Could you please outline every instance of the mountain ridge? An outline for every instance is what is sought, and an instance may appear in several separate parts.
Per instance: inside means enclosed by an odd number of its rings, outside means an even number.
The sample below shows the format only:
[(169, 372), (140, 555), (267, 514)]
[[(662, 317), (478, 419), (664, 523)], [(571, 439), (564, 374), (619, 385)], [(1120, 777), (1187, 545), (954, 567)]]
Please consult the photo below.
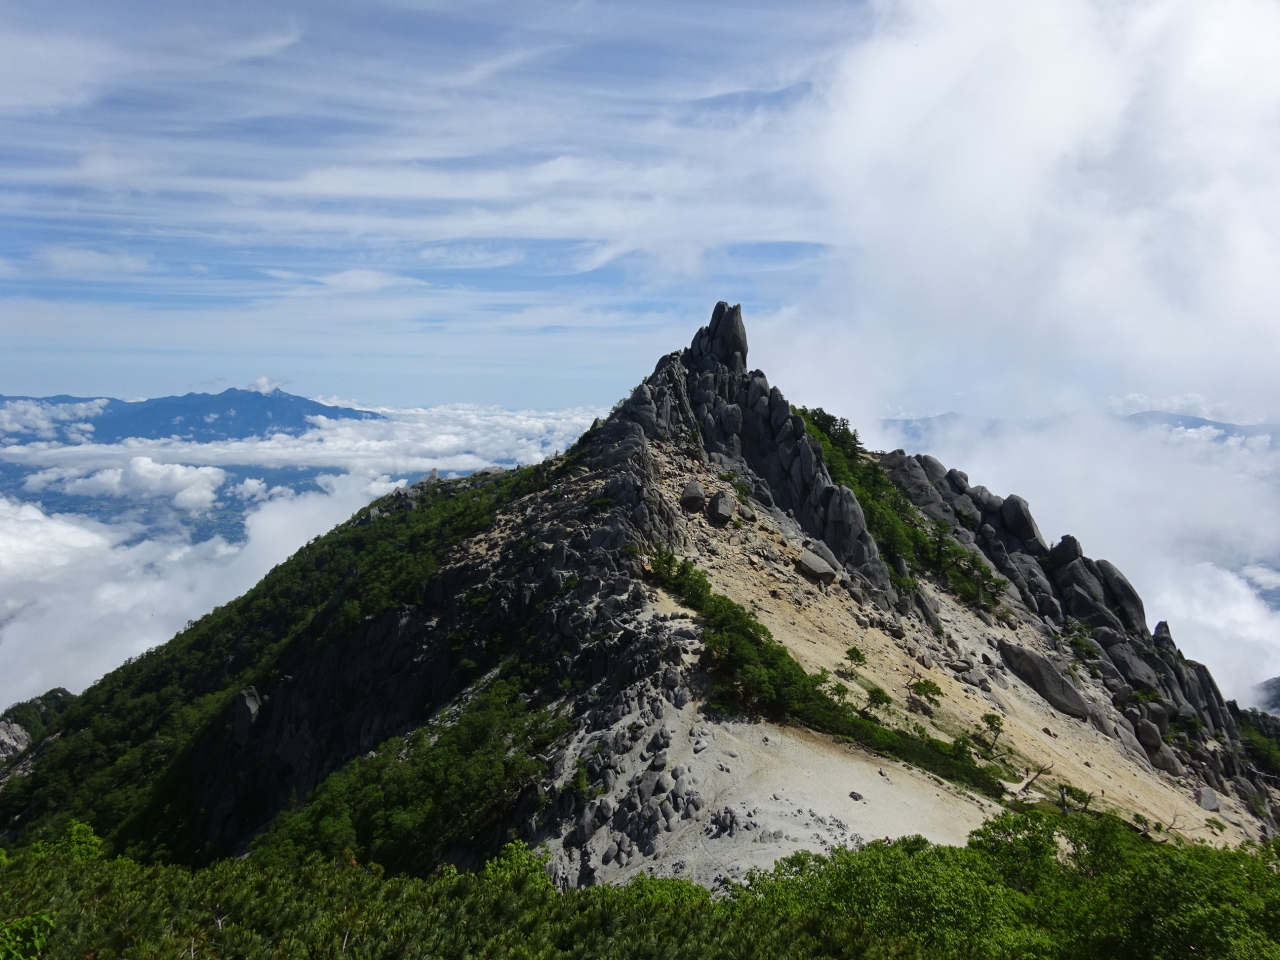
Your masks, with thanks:
[[(722, 302), (688, 348), (667, 355), (608, 419), (593, 426), (566, 456), (538, 467), (448, 481), (429, 478), (378, 501), (280, 566), (261, 586), (88, 690), (49, 734), (0, 771), (0, 824), (15, 841), (70, 813), (87, 817), (120, 849), (147, 859), (199, 861), (250, 850), (286, 858), (294, 840), (321, 837), (322, 810), (347, 821), (354, 844), (378, 822), (362, 797), (372, 791), (407, 816), (414, 800), (390, 787), (414, 763), (433, 770), (433, 734), (481, 711), (507, 738), (474, 783), (511, 781), (477, 819), (409, 820), (431, 857), (474, 867), (495, 853), (507, 831), (550, 850), (549, 868), (561, 886), (587, 885), (651, 870), (681, 873), (713, 886), (728, 864), (767, 864), (788, 852), (854, 842), (859, 821), (954, 843), (999, 807), (962, 783), (946, 785), (928, 767), (938, 750), (1004, 781), (1017, 799), (1045, 787), (1112, 792), (1118, 808), (1195, 821), (1199, 831), (1216, 812), (1238, 838), (1274, 832), (1271, 788), (1251, 759), (1234, 712), (1203, 667), (1182, 659), (1164, 623), (1151, 632), (1139, 597), (1114, 566), (1087, 558), (1072, 537), (1049, 548), (1021, 497), (999, 497), (929, 457), (851, 452), (858, 467), (885, 484), (860, 496), (832, 478), (838, 441), (794, 410), (760, 370), (749, 371), (741, 310)], [(794, 685), (777, 703), (814, 702), (833, 719), (815, 735), (796, 728), (796, 715), (758, 716), (759, 691), (776, 682)], [(658, 575), (654, 559), (664, 549), (688, 558), (726, 619)], [(797, 663), (800, 674), (733, 661), (735, 629), (745, 647)], [(985, 714), (1003, 718), (1005, 752), (969, 747)], [(955, 567), (999, 585), (999, 602), (962, 594)], [(916, 745), (911, 764), (878, 757), (865, 748), (897, 737)], [(891, 807), (895, 793), (912, 815), (867, 811), (864, 796)], [(863, 667), (844, 660), (851, 641), (871, 655)], [(933, 708), (914, 688), (927, 678), (942, 706)], [(877, 543), (871, 526), (902, 535)], [(793, 819), (802, 792), (805, 833)], [(876, 688), (895, 705), (874, 706)]]
[[(207, 442), (281, 433), (296, 435), (314, 427), (309, 418), (320, 416), (336, 419), (382, 419), (377, 412), (325, 404), (276, 389), (270, 392), (230, 388), (217, 394), (197, 393), (129, 401), (103, 397), (90, 398), (61, 395), (50, 397), (0, 396), (0, 408), (12, 405), (31, 405), (31, 410), (18, 410), (16, 433), (51, 433), (73, 442), (117, 443), (129, 438), (158, 439), (173, 438), (191, 442)], [(41, 422), (24, 424), (23, 419)]]

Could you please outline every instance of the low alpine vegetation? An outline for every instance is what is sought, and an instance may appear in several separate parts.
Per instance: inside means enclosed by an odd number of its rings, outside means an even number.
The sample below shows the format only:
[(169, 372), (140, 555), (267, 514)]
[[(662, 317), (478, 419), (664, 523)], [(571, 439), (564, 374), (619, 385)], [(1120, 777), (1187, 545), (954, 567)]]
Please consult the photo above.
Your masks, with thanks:
[(752, 613), (724, 595), (714, 593), (705, 575), (689, 560), (679, 561), (669, 550), (659, 548), (650, 560), (654, 580), (700, 614), (704, 624), (704, 640), (715, 685), (713, 705), (728, 710), (740, 710), (782, 722), (794, 722), (856, 743), (874, 752), (889, 755), (996, 798), (1004, 791), (995, 772), (976, 763), (970, 750), (922, 735), (885, 727), (869, 711), (888, 706), (892, 698), (878, 687), (869, 691), (867, 709), (860, 712), (842, 698), (831, 695), (828, 674), (808, 674)]
[(945, 524), (927, 521), (894, 484), (880, 465), (868, 457), (856, 431), (851, 429), (847, 420), (828, 413), (820, 407), (812, 408), (798, 407), (793, 411), (804, 420), (809, 434), (819, 442), (828, 471), (835, 482), (852, 489), (863, 509), (868, 528), (889, 565), (895, 584), (902, 589), (912, 585), (894, 570), (895, 561), (902, 560), (910, 572), (933, 572), (962, 601), (984, 610), (994, 610), (1005, 585), (983, 561), (961, 547), (951, 538)]
[(798, 853), (715, 896), (686, 881), (640, 877), (629, 884), (557, 892), (536, 853), (513, 843), (476, 873), (463, 874), (446, 867), (425, 878), (390, 875), (380, 864), (313, 853), (293, 867), (258, 858), (220, 861), (200, 870), (103, 858), (83, 834), (30, 849), (0, 865), (0, 958), (30, 960), (40, 957), (147, 958), (438, 958), (506, 957), (631, 958), (679, 956), (688, 960), (911, 957), (926, 960), (1169, 960), (1186, 957), (1261, 960), (1280, 957), (1280, 848), (1275, 841), (1230, 850), (1176, 841), (1160, 843), (1109, 814), (1004, 813), (973, 833), (964, 848), (937, 846), (917, 836), (818, 854)]

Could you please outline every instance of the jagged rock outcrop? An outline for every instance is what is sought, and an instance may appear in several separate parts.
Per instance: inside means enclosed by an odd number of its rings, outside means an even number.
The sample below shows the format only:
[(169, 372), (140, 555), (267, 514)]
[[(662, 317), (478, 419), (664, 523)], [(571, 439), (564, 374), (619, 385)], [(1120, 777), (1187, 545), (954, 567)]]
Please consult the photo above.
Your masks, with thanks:
[[(924, 670), (971, 710), (968, 725), (990, 710), (1038, 717), (1030, 736), (1055, 714), (1078, 731), (1076, 749), (1103, 749), (1129, 780), (1135, 768), (1165, 791), (1172, 782), (1190, 804), (1195, 789), (1211, 787), (1228, 804), (1246, 796), (1261, 807), (1269, 794), (1239, 745), (1236, 724), (1206, 668), (1181, 658), (1164, 623), (1148, 631), (1142, 600), (1114, 565), (1089, 559), (1070, 536), (1049, 548), (1023, 498), (998, 496), (932, 457), (890, 453), (880, 463), (925, 517), (944, 522), (958, 544), (981, 555), (1011, 586), (998, 622), (923, 581), (898, 595), (854, 492), (833, 482), (818, 444), (776, 386), (747, 365), (747, 338), (740, 309), (721, 302), (687, 349), (670, 354), (610, 417), (593, 425), (566, 457), (536, 469), (538, 482), (500, 509), (492, 528), (455, 546), (407, 604), (318, 638), (302, 635), (251, 685), (237, 692), (170, 779), (190, 808), (191, 847), (216, 855), (241, 851), (282, 809), (385, 740), (446, 719), (507, 656), (534, 664), (571, 730), (543, 756), (548, 774), (522, 792), (505, 817), (448, 854), (459, 865), (474, 867), (511, 835), (551, 849), (550, 868), (561, 886), (585, 885), (638, 869), (673, 846), (745, 843), (778, 853), (813, 848), (816, 829), (830, 842), (858, 842), (841, 816), (792, 805), (784, 790), (730, 806), (723, 796), (742, 746), (706, 706), (714, 691), (701, 624), (645, 581), (645, 558), (659, 545), (696, 558), (705, 569), (734, 566), (744, 606), (773, 609), (780, 642), (827, 659), (805, 669), (838, 669), (851, 643), (879, 645), (886, 688)], [(435, 475), (381, 499), (348, 523), (415, 510), (428, 489), (450, 495), (499, 483), (500, 473), (444, 481)], [(893, 786), (889, 775), (884, 784), (840, 783), (833, 791), (841, 805)], [(757, 772), (773, 762), (776, 743), (739, 717), (751, 732)], [(341, 591), (314, 618), (321, 624), (352, 595)], [(818, 779), (833, 777), (825, 763), (846, 747), (827, 741)], [(922, 802), (942, 801), (936, 782), (921, 777)], [(971, 797), (950, 809), (980, 818)], [(823, 608), (805, 635), (804, 615)]]
[[(977, 551), (1010, 584), (1005, 603), (1024, 620), (1040, 629), (1052, 649), (1078, 655), (1080, 668), (1075, 676), (1034, 652), (1004, 644), (1002, 654), (1012, 670), (1061, 712), (1090, 721), (1131, 748), (1140, 744), (1144, 758), (1157, 768), (1179, 777), (1191, 769), (1207, 783), (1218, 788), (1231, 779), (1257, 777), (1246, 756), (1235, 721), (1207, 667), (1182, 656), (1165, 621), (1149, 630), (1143, 600), (1121, 571), (1109, 561), (1089, 559), (1075, 537), (1066, 535), (1050, 549), (1023, 497), (1001, 497), (980, 486), (971, 486), (966, 473), (946, 467), (935, 458), (897, 450), (880, 460), (892, 479), (924, 516), (945, 522), (958, 543)], [(1078, 621), (1090, 635), (1085, 640), (1076, 635), (1082, 655), (1067, 643), (1068, 620)], [(1088, 705), (1081, 693), (1092, 683), (1102, 687), (1100, 704)]]
[(775, 508), (795, 518), (803, 530), (829, 547), (840, 568), (883, 595), (892, 592), (887, 569), (867, 528), (861, 505), (852, 491), (833, 482), (824, 463), (820, 445), (807, 434), (803, 420), (794, 414), (780, 390), (758, 369), (747, 373), (747, 340), (740, 307), (719, 302), (708, 326), (700, 329), (689, 349), (664, 356), (646, 381), (638, 386), (616, 415), (640, 426), (649, 441), (692, 442), (701, 455), (738, 476), (764, 508)]
[(18, 723), (0, 719), (0, 761), (3, 761), (22, 752), (30, 742), (30, 737), (27, 731)]

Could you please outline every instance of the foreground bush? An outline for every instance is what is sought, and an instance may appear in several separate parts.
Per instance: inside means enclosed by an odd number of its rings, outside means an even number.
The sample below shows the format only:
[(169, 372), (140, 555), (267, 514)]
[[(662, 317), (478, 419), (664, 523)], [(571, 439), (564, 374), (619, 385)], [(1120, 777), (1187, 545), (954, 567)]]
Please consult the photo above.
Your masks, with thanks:
[(819, 856), (800, 853), (716, 896), (685, 881), (640, 878), (625, 886), (557, 893), (535, 853), (513, 844), (475, 875), (445, 869), (432, 878), (387, 877), (379, 866), (312, 856), (295, 870), (246, 861), (221, 861), (201, 870), (99, 858), (83, 836), (27, 851), (0, 865), (0, 957), (174, 958), (371, 958), (588, 957), (631, 958), (1013, 958), (1139, 960), (1280, 958), (1280, 877), (1272, 844), (1223, 851), (1202, 845), (1153, 842), (1112, 816), (1051, 817), (1034, 814), (1004, 814), (974, 833), (965, 849), (937, 846), (917, 837)]

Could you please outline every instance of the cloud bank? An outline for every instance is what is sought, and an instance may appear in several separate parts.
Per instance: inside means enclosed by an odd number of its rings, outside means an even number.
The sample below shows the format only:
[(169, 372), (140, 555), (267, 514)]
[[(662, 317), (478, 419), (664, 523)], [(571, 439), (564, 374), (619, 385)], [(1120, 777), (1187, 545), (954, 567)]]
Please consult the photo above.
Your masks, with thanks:
[[(62, 685), (77, 692), (125, 659), (168, 640), (189, 621), (244, 592), (308, 540), (334, 527), (370, 500), (435, 468), (444, 473), (463, 473), (494, 464), (532, 463), (569, 446), (602, 410), (543, 412), (457, 406), (423, 410), (383, 410), (386, 420), (325, 420), (305, 435), (208, 444), (135, 440), (120, 444), (59, 444), (38, 440), (0, 446), (0, 462), (29, 470), (23, 487), (31, 503), (0, 494), (0, 707)], [(233, 540), (217, 535), (195, 542), (189, 521), (217, 506), (243, 515), (243, 537)], [(63, 505), (84, 497), (120, 503), (119, 518), (110, 523), (75, 512), (48, 512), (38, 499), (57, 491)], [(308, 469), (305, 490), (250, 475), (232, 485), (227, 464), (235, 464), (237, 473)], [(172, 508), (143, 516), (127, 509), (138, 502)]]

